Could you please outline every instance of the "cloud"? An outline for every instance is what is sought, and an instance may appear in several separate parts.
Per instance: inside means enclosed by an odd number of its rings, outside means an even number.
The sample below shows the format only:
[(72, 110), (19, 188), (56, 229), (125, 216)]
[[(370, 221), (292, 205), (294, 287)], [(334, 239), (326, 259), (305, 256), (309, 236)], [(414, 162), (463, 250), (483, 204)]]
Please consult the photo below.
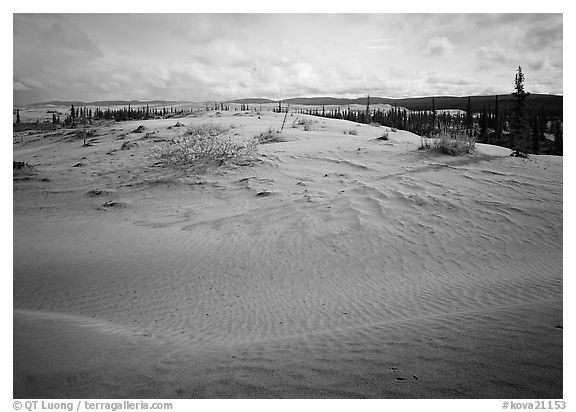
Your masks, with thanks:
[(27, 86), (17, 81), (14, 81), (13, 84), (13, 90), (23, 91), (25, 90), (29, 90), (31, 89)]
[(527, 48), (535, 49), (539, 50), (559, 45), (562, 46), (563, 37), (562, 26), (538, 26), (528, 29), (523, 39)]
[(549, 57), (537, 51), (529, 49), (525, 51), (519, 50), (509, 51), (498, 45), (481, 46), (476, 53), (476, 58), (479, 70), (500, 70), (502, 66), (507, 66), (511, 68), (515, 68), (519, 66), (525, 67), (534, 72), (540, 72), (549, 70), (557, 73), (562, 71), (561, 58), (552, 64)]
[(84, 57), (100, 57), (103, 55), (97, 43), (93, 40), (82, 30), (61, 15), (48, 14), (44, 15), (14, 14), (14, 44), (19, 44), (38, 53), (41, 52), (45, 55), (49, 53), (71, 55), (76, 54), (80, 54)]
[(453, 52), (455, 48), (453, 44), (445, 37), (433, 37), (428, 40), (426, 46), (426, 56), (436, 56), (441, 57), (449, 55)]
[(398, 47), (393, 43), (395, 39), (389, 38), (377, 38), (375, 39), (369, 39), (364, 42), (360, 47), (364, 49), (371, 50), (376, 50), (387, 51), (392, 50)]
[(476, 58), (478, 62), (481, 69), (487, 69), (500, 64), (506, 62), (510, 60), (510, 54), (505, 51), (500, 45), (489, 45), (485, 46), (481, 46), (476, 53)]
[(64, 20), (54, 22), (44, 33), (44, 41), (48, 42), (55, 48), (64, 49), (75, 52), (78, 52), (96, 57), (100, 57), (103, 55), (97, 44), (88, 37), (84, 32), (68, 22)]

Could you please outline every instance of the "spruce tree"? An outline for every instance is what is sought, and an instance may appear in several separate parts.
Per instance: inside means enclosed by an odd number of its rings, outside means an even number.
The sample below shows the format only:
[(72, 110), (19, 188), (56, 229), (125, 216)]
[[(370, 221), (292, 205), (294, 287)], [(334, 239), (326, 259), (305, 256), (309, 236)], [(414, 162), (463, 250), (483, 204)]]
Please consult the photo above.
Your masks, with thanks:
[(554, 137), (555, 137), (554, 141), (554, 145), (555, 153), (557, 155), (563, 155), (563, 126), (562, 121), (558, 120), (553, 123)]
[(472, 134), (472, 115), (471, 102), (471, 98), (469, 95), (467, 98), (466, 123), (466, 126), (468, 135), (471, 136)]
[(526, 109), (526, 98), (530, 95), (524, 89), (524, 82), (525, 78), (520, 65), (515, 76), (514, 91), (512, 94), (515, 98), (512, 118), (510, 124), (511, 128), (511, 132), (513, 139), (514, 149), (513, 156), (526, 156), (528, 152), (528, 138), (530, 134), (530, 127), (528, 123)]
[(496, 143), (499, 144), (501, 143), (502, 133), (502, 124), (501, 117), (499, 109), (499, 102), (498, 95), (496, 95), (495, 106), (495, 131)]
[(485, 140), (487, 137), (488, 124), (486, 106), (484, 105), (480, 123), (480, 132), (481, 138)]
[(436, 113), (435, 102), (435, 98), (433, 95), (432, 100), (432, 134), (435, 134), (436, 132)]
[(366, 115), (366, 123), (370, 123), (370, 111), (369, 113), (370, 105), (370, 97), (368, 94), (367, 98)]

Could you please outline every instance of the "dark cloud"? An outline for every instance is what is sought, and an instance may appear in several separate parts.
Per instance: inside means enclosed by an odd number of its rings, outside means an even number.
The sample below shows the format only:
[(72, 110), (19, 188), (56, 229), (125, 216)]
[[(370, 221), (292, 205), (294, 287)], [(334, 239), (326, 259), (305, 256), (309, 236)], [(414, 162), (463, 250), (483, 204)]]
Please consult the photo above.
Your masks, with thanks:
[(89, 38), (84, 32), (73, 25), (65, 21), (55, 21), (44, 33), (44, 41), (48, 42), (55, 48), (65, 48), (71, 51), (76, 51), (96, 57), (100, 57), (103, 55), (96, 43)]
[(48, 14), (44, 15), (14, 14), (14, 43), (23, 42), (27, 48), (35, 48), (35, 52), (44, 51), (52, 53), (65, 52), (69, 54), (78, 52), (87, 56), (100, 57), (103, 55), (96, 42), (85, 34), (86, 33), (70, 22), (61, 15)]
[(563, 37), (562, 26), (545, 26), (543, 27), (537, 27), (529, 28), (524, 37), (524, 41), (527, 48), (540, 50), (541, 49), (555, 47), (559, 44), (562, 45)]

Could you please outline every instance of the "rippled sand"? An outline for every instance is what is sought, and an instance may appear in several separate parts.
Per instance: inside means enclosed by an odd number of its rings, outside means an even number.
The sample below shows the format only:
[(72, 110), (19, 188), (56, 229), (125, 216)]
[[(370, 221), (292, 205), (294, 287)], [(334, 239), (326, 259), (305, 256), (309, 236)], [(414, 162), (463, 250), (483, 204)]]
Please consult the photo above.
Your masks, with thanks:
[[(123, 123), (101, 128), (92, 148), (56, 135), (14, 144), (14, 159), (34, 164), (39, 174), (14, 180), (14, 397), (289, 398), (563, 398), (562, 362), (562, 158), (534, 155), (528, 160), (508, 157), (508, 149), (480, 145), (475, 156), (453, 157), (418, 151), (420, 138), (407, 132), (390, 132), (390, 141), (375, 140), (385, 129), (314, 117), (313, 130), (285, 129), (286, 142), (260, 146), (260, 154), (254, 164), (199, 173), (160, 167), (148, 155), (151, 147), (162, 143), (129, 132), (141, 123)], [(282, 123), (282, 116), (267, 112), (260, 116), (183, 119), (185, 124), (209, 121), (235, 125), (234, 132), (248, 137)], [(166, 128), (177, 120), (142, 122), (157, 137), (176, 133)], [(129, 150), (117, 150), (126, 139), (139, 144)], [(359, 132), (355, 136), (342, 133), (353, 127)]]

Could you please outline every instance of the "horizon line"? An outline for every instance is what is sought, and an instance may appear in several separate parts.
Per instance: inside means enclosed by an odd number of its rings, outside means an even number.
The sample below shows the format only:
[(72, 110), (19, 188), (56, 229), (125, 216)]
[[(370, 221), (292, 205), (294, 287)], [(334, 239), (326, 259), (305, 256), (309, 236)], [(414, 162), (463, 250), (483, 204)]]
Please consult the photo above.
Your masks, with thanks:
[[(112, 102), (116, 101), (121, 102), (148, 103), (155, 102), (178, 103), (194, 103), (201, 104), (213, 102), (231, 103), (235, 101), (256, 99), (269, 100), (275, 103), (282, 102), (287, 100), (302, 99), (330, 99), (353, 100), (367, 98), (367, 97), (394, 100), (416, 99), (435, 98), (454, 98), (473, 97), (504, 96), (511, 95), (512, 91), (508, 93), (480, 94), (458, 95), (425, 95), (402, 97), (389, 97), (365, 94), (357, 97), (340, 97), (327, 95), (321, 96), (302, 96), (288, 97), (277, 99), (266, 97), (240, 97), (228, 99), (185, 100), (161, 99), (156, 98), (152, 99), (113, 99), (113, 98), (85, 101), (78, 99), (54, 99), (45, 101), (17, 104), (13, 104), (14, 107), (21, 106), (39, 105), (60, 102), (67, 102), (71, 103), (75, 102), (85, 104), (92, 104), (100, 102)], [(563, 93), (559, 94), (553, 93), (530, 93), (533, 95), (539, 95), (563, 97)]]

